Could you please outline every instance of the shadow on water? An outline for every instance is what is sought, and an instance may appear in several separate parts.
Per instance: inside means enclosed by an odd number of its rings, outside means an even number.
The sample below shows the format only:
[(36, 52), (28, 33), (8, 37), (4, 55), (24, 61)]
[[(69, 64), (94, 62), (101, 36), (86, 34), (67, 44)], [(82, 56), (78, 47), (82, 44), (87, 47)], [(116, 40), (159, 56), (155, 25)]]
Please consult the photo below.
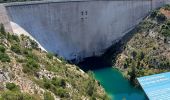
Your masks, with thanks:
[(119, 41), (107, 49), (105, 53), (99, 57), (95, 56), (96, 57), (90, 57), (83, 59), (85, 60), (77, 64), (82, 70), (86, 71), (86, 72), (90, 70), (93, 71), (95, 77), (100, 83), (112, 100), (147, 100), (145, 95), (143, 91), (140, 89), (134, 88), (127, 79), (125, 79), (121, 73), (117, 70), (113, 68), (114, 64), (116, 60), (117, 55), (123, 51), (127, 43), (133, 36), (136, 32), (138, 28), (135, 28), (135, 29), (128, 33)]
[(124, 36), (117, 42), (111, 46), (107, 49), (106, 50), (101, 56), (97, 56), (89, 57), (85, 58), (82, 62), (80, 62), (77, 64), (81, 69), (85, 71), (92, 70), (92, 71), (95, 70), (104, 68), (108, 67), (112, 67), (115, 62), (117, 55), (123, 51), (128, 41), (132, 38), (134, 34), (137, 30), (139, 28), (133, 28), (135, 29), (131, 31)]

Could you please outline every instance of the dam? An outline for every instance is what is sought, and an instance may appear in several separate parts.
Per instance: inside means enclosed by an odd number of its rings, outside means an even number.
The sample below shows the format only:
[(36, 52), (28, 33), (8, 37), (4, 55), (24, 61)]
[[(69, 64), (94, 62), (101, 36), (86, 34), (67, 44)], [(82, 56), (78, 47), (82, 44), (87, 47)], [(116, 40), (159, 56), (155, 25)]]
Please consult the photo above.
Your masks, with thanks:
[(18, 34), (25, 34), (29, 35), (38, 42), (41, 47), (45, 50), (61, 56), (68, 60), (74, 59), (78, 61), (83, 60), (83, 58), (93, 56), (98, 56), (104, 53), (106, 49), (118, 41), (127, 33), (135, 27), (144, 17), (148, 15), (150, 11), (168, 3), (168, 0), (81, 0), (77, 1), (73, 0), (69, 1), (63, 0), (65, 1), (55, 0), (57, 1), (51, 0), (53, 1), (36, 1), (17, 3), (19, 2), (13, 3), (6, 3), (0, 5), (0, 23), (3, 23), (7, 31)]

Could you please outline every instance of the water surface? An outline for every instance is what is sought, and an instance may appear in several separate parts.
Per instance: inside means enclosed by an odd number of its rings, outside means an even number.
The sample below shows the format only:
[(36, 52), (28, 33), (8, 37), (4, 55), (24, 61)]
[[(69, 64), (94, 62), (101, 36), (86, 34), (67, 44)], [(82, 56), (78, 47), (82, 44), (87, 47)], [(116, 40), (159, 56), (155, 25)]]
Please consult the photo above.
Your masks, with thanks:
[(145, 96), (143, 91), (139, 89), (135, 88), (130, 84), (128, 80), (125, 79), (119, 71), (111, 67), (106, 67), (104, 68), (93, 70), (95, 78), (98, 80), (107, 93), (112, 99), (113, 100), (145, 100), (146, 97)]

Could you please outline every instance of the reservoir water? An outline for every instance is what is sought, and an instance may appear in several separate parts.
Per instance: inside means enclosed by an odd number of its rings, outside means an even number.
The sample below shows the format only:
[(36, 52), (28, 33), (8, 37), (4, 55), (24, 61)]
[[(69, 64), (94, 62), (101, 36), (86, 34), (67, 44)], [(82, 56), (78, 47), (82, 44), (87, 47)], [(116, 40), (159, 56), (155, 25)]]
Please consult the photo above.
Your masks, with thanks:
[[(84, 60), (84, 61), (79, 63), (78, 66), (83, 70), (87, 72), (87, 71), (91, 70), (94, 74), (95, 79), (99, 81), (101, 85), (105, 90), (109, 97), (113, 100), (148, 100), (142, 89), (136, 88), (135, 87), (131, 85), (129, 81), (123, 77), (122, 73), (113, 67), (111, 66), (113, 65), (112, 62), (107, 59), (106, 60), (101, 57), (91, 57)], [(108, 55), (112, 55), (114, 54), (110, 54)], [(113, 47), (116, 48), (118, 47)], [(107, 58), (109, 58), (108, 56)]]
[(130, 84), (128, 80), (126, 80), (120, 72), (112, 67), (108, 67), (104, 68), (93, 70), (94, 75), (97, 80), (98, 80), (109, 96), (112, 100), (145, 100), (146, 98), (143, 91), (139, 89), (135, 88)]

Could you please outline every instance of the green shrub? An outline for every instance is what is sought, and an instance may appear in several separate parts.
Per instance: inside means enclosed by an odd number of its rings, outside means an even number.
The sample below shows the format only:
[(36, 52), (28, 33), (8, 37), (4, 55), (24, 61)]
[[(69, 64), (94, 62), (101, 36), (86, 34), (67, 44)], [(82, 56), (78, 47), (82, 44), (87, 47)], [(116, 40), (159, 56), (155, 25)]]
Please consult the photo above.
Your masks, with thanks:
[(0, 45), (0, 52), (5, 53), (5, 49), (6, 50), (4, 46)]
[(53, 57), (53, 53), (48, 53), (46, 54), (47, 58), (52, 59)]
[(34, 54), (33, 55), (32, 51), (28, 50), (24, 52), (26, 53), (25, 54), (27, 58), (27, 59), (31, 59), (37, 61), (38, 61), (38, 57)]
[(32, 59), (28, 59), (26, 65), (23, 65), (23, 72), (26, 73), (31, 74), (29, 75), (34, 74), (39, 71), (40, 66), (39, 65), (36, 61)]
[(3, 24), (0, 24), (0, 33), (4, 35), (6, 34), (5, 29)]
[(60, 68), (57, 66), (53, 66), (47, 65), (46, 68), (46, 70), (54, 72), (59, 72)]
[(36, 100), (35, 97), (32, 96), (28, 94), (19, 92), (5, 91), (7, 92), (3, 92), (1, 96), (2, 100)]
[(151, 13), (150, 17), (153, 18), (155, 18), (157, 16), (158, 12), (156, 9), (155, 11), (151, 12)]
[(18, 36), (10, 33), (7, 33), (7, 39), (8, 41), (17, 43), (21, 41), (20, 40)]
[(165, 5), (164, 8), (166, 10), (170, 10), (170, 5), (168, 4), (169, 5)]
[(165, 15), (161, 13), (159, 13), (156, 17), (158, 22), (163, 22), (167, 19)]
[(68, 98), (69, 96), (69, 95), (66, 90), (60, 87), (59, 89), (58, 87), (56, 93), (55, 91), (56, 95), (57, 95), (61, 97), (61, 98), (65, 98), (63, 97)]
[(18, 36), (16, 35), (11, 35), (11, 39), (17, 42), (20, 42), (20, 40)]
[(44, 83), (44, 87), (47, 89), (50, 89), (52, 86), (51, 82), (48, 80), (47, 79)]
[(5, 53), (0, 52), (0, 61), (5, 62), (10, 62), (10, 57)]
[(53, 96), (50, 92), (45, 92), (44, 95), (44, 100), (55, 100)]
[(11, 46), (11, 50), (16, 53), (19, 54), (21, 54), (21, 49), (19, 45), (15, 44)]
[(43, 80), (43, 86), (47, 89), (51, 91), (56, 95), (61, 97), (62, 98), (70, 96), (69, 95), (67, 91), (64, 87), (66, 86), (66, 83), (64, 79), (52, 78), (54, 79), (50, 80), (45, 78)]
[(161, 32), (162, 35), (166, 37), (170, 37), (170, 30), (168, 29), (163, 29)]
[(63, 79), (58, 79), (55, 77), (54, 79), (53, 77), (51, 82), (54, 86), (63, 87), (63, 89), (66, 85), (66, 81)]
[(161, 29), (169, 29), (169, 26), (164, 24), (165, 25), (162, 25)]
[(29, 39), (31, 44), (31, 46), (33, 49), (37, 49), (38, 48), (38, 44), (34, 41), (35, 40)]
[(139, 26), (139, 31), (144, 31), (148, 30), (153, 27), (154, 27), (155, 24), (153, 22), (149, 21), (146, 21), (142, 22)]
[(19, 86), (18, 86), (13, 83), (8, 83), (10, 82), (6, 83), (6, 88), (12, 91), (18, 91), (19, 90)]

